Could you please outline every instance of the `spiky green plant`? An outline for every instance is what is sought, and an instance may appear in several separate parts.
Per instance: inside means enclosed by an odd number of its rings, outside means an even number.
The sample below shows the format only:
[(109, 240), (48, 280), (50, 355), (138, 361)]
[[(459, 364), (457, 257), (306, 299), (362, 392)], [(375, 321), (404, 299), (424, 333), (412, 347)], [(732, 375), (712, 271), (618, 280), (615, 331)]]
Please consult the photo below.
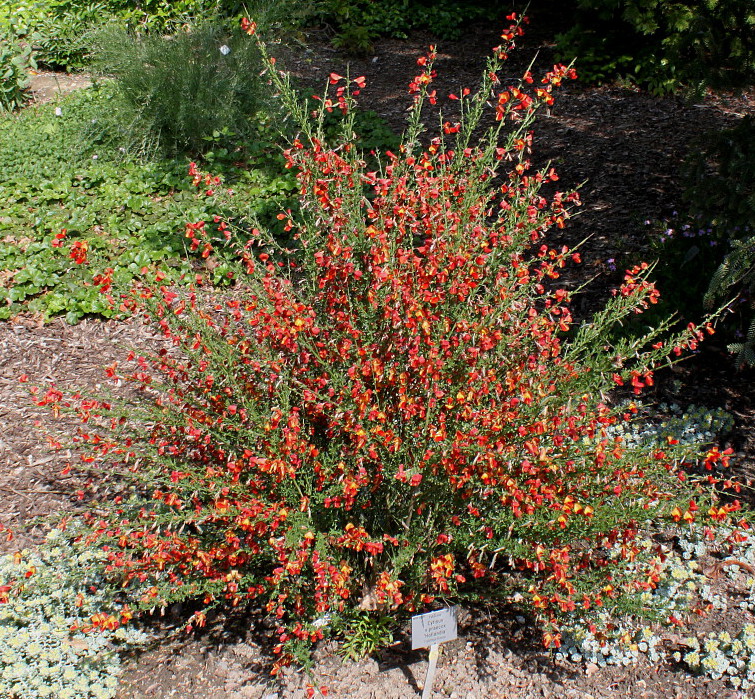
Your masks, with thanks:
[(221, 24), (209, 22), (178, 31), (170, 36), (138, 36), (118, 27), (108, 28), (96, 36), (93, 66), (98, 75), (114, 77), (120, 98), (115, 105), (115, 112), (122, 125), (129, 146), (134, 150), (160, 150), (168, 154), (202, 151), (208, 147), (206, 137), (228, 132), (242, 137), (250, 131), (250, 119), (263, 105), (259, 76), (261, 65), (257, 48), (252, 42), (241, 40), (239, 31), (230, 31)]

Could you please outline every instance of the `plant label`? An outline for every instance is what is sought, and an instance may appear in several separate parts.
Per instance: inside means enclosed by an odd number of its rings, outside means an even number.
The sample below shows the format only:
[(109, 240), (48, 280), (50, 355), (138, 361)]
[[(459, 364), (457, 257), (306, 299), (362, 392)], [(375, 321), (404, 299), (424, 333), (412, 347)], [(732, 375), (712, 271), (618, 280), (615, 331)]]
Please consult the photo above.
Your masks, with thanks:
[(428, 647), (456, 639), (458, 635), (457, 630), (457, 607), (451, 607), (412, 617), (412, 650)]

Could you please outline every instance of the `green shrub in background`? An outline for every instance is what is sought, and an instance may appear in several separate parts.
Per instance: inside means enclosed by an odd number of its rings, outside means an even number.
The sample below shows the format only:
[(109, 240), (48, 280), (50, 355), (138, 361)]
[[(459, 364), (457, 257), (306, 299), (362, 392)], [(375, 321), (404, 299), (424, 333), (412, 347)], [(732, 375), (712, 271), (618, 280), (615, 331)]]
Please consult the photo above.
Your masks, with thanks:
[(739, 301), (734, 304), (735, 315), (730, 324), (735, 337), (729, 349), (737, 354), (737, 363), (755, 365), (755, 322), (753, 294), (755, 290), (755, 119), (748, 115), (735, 127), (705, 136), (687, 161), (688, 170), (685, 197), (686, 206), (692, 219), (702, 224), (707, 233), (709, 268), (702, 278), (707, 285), (703, 302), (709, 308), (740, 293)]
[(29, 70), (37, 67), (32, 55), (30, 46), (21, 44), (12, 34), (0, 35), (0, 111), (9, 111), (20, 108), (27, 102), (29, 96), (28, 89), (30, 85)]
[(380, 2), (373, 0), (316, 0), (308, 3), (299, 3), (299, 15), (298, 20), (299, 24), (319, 23), (334, 33), (333, 43), (337, 47), (352, 53), (366, 53), (372, 50), (372, 41), (381, 36), (405, 38), (410, 31), (419, 29), (428, 30), (438, 37), (445, 39), (455, 39), (459, 37), (464, 26), (470, 22), (492, 13), (498, 19), (502, 19), (503, 14), (494, 0), (473, 0), (467, 3), (456, 0), (384, 0)]
[(252, 119), (264, 106), (259, 76), (262, 67), (257, 49), (251, 42), (241, 40), (239, 31), (228, 32), (221, 24), (205, 23), (168, 36), (152, 35), (137, 36), (119, 27), (105, 29), (95, 37), (93, 66), (98, 74), (112, 76), (117, 86), (116, 117), (122, 124), (130, 147), (140, 150), (159, 150), (165, 153), (199, 152), (207, 149), (207, 137), (223, 132), (245, 137), (252, 132)]
[(177, 26), (210, 18), (234, 16), (243, 10), (242, 3), (231, 0), (126, 0), (92, 0), (88, 3), (77, 0), (33, 0), (23, 3), (6, 0), (0, 0), (0, 29), (9, 31), (32, 44), (39, 64), (52, 69), (79, 70), (86, 66), (91, 48), (92, 30), (102, 24), (127, 28), (131, 31), (157, 34), (174, 31)]
[(755, 7), (750, 0), (685, 0), (669, 2), (662, 0), (576, 0), (576, 25), (557, 38), (562, 58), (578, 58), (578, 68), (583, 79), (599, 82), (619, 76), (627, 77), (659, 93), (670, 92), (682, 86), (697, 89), (707, 86), (719, 87), (735, 87), (752, 82), (755, 77)]
[(24, 3), (9, 3), (5, 0), (0, 3), (0, 24), (5, 31), (9, 31), (21, 38), (33, 47), (35, 58), (41, 67), (53, 69), (78, 70), (84, 67), (89, 49), (86, 35), (92, 26), (104, 20), (108, 15), (107, 2), (69, 2), (65, 0), (41, 0)]
[(92, 2), (87, 4), (79, 3), (74, 8), (48, 13), (37, 22), (30, 37), (40, 65), (53, 70), (82, 70), (86, 65), (91, 47), (88, 39), (91, 29), (104, 21), (107, 16), (106, 4), (99, 2)]
[[(107, 0), (109, 11), (120, 20), (121, 24), (131, 30), (146, 33), (163, 33), (174, 30), (178, 25), (219, 17), (233, 17), (242, 12), (244, 3), (236, 0), (137, 0)], [(70, 3), (76, 0), (64, 0)]]

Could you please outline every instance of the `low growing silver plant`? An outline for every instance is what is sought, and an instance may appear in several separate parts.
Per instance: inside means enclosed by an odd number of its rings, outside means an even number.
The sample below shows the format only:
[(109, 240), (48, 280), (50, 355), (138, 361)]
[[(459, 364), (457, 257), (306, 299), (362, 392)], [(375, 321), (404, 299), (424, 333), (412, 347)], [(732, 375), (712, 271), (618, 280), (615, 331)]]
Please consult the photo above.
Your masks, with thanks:
[(109, 699), (115, 696), (121, 665), (118, 651), (128, 646), (142, 644), (147, 638), (143, 632), (121, 625), (119, 616), (126, 610), (118, 604), (115, 592), (101, 576), (107, 553), (96, 547), (87, 549), (73, 543), (71, 533), (55, 529), (50, 532), (45, 543), (34, 551), (28, 550), (0, 557), (0, 696), (16, 699)]

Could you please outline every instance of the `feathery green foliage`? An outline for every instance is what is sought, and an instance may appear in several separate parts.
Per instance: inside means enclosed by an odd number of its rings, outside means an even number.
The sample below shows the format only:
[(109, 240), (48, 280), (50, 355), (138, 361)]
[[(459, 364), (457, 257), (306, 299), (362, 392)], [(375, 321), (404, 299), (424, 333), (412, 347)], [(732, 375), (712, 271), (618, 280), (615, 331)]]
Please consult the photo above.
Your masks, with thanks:
[(740, 301), (735, 308), (744, 325), (749, 326), (744, 338), (730, 345), (730, 350), (736, 353), (738, 365), (755, 364), (755, 119), (748, 115), (736, 126), (708, 136), (704, 145), (689, 160), (690, 171), (686, 198), (692, 214), (699, 220), (709, 223), (719, 239), (729, 248), (711, 280), (703, 302), (709, 307), (740, 292)]
[[(711, 279), (709, 289), (705, 297), (705, 302), (709, 307), (722, 297), (736, 289), (740, 290), (742, 302), (747, 304), (750, 314), (755, 314), (755, 234), (748, 238), (732, 241), (732, 248)], [(742, 341), (729, 344), (729, 350), (737, 355), (737, 364), (741, 366), (748, 364), (755, 367), (755, 315), (750, 320), (746, 335)]]
[(207, 137), (223, 132), (246, 137), (252, 132), (252, 118), (264, 106), (259, 77), (261, 66), (256, 45), (242, 40), (238, 31), (229, 31), (219, 23), (205, 23), (165, 36), (137, 36), (118, 27), (106, 29), (95, 37), (93, 66), (98, 74), (114, 77), (118, 90), (118, 99), (113, 106), (119, 111), (117, 118), (124, 124), (129, 146), (138, 150), (159, 150), (168, 154), (208, 150)]

